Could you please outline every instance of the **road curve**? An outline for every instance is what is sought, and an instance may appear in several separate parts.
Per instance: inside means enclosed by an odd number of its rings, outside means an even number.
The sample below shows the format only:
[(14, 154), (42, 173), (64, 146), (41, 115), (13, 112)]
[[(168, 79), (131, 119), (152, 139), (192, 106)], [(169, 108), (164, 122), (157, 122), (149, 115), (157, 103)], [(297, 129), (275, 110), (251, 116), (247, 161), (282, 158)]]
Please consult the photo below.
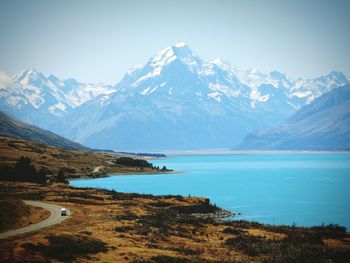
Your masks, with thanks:
[(36, 231), (49, 226), (60, 223), (61, 222), (70, 217), (70, 212), (67, 208), (67, 216), (61, 216), (61, 212), (60, 211), (62, 207), (57, 205), (36, 201), (23, 200), (28, 205), (40, 207), (45, 209), (49, 211), (50, 212), (50, 216), (46, 219), (38, 223), (30, 225), (26, 227), (21, 228), (12, 230), (6, 232), (0, 233), (0, 239), (3, 239), (17, 235), (24, 234), (29, 232)]
[(96, 166), (92, 172), (94, 173), (98, 173), (100, 170), (101, 169), (105, 166), (97, 166), (97, 168)]

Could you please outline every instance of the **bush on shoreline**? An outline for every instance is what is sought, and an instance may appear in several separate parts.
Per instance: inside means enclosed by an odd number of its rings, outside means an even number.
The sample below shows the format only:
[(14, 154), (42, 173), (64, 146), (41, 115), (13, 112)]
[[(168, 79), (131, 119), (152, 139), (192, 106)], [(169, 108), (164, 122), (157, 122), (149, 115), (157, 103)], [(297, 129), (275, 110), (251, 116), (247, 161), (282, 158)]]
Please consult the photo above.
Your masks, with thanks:
[(26, 243), (22, 245), (25, 248), (36, 251), (41, 252), (48, 258), (57, 259), (63, 261), (71, 261), (79, 257), (88, 257), (88, 254), (93, 254), (101, 252), (105, 252), (108, 250), (106, 244), (99, 240), (90, 238), (86, 236), (75, 236), (61, 235), (59, 236), (48, 236), (47, 238), (50, 244), (46, 245), (40, 244), (35, 245), (31, 243)]
[(120, 157), (115, 160), (115, 164), (125, 166), (137, 167), (152, 168), (152, 164), (149, 163), (145, 160), (139, 159), (135, 159), (128, 157)]

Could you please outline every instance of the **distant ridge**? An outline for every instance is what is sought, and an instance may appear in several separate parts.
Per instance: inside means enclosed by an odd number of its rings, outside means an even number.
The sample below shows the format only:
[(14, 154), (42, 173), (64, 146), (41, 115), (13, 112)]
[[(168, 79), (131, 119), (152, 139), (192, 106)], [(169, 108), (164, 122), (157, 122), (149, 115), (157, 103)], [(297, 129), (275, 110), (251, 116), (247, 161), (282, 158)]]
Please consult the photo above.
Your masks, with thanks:
[(282, 125), (273, 129), (248, 134), (244, 139), (242, 143), (237, 146), (236, 149), (243, 150), (299, 150), (350, 151), (350, 85), (337, 88), (323, 95), (315, 100), (310, 104), (302, 108), (298, 111)]
[(0, 111), (0, 136), (4, 136), (9, 137), (31, 141), (42, 143), (48, 145), (70, 150), (88, 150), (89, 148), (64, 138), (53, 133), (37, 127), (25, 123), (14, 119), (10, 117), (4, 113)]

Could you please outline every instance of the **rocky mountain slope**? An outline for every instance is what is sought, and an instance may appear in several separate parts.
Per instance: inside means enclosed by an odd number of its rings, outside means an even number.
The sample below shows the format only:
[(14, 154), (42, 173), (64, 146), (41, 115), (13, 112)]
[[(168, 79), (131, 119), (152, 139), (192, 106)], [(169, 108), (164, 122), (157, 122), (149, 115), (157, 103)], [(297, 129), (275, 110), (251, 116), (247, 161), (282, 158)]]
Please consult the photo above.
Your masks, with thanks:
[(59, 121), (64, 119), (64, 117), (76, 107), (102, 94), (109, 94), (115, 91), (113, 87), (100, 84), (86, 84), (80, 83), (73, 79), (62, 80), (53, 75), (46, 76), (34, 69), (26, 69), (13, 76), (11, 82), (5, 87), (0, 87), (0, 110), (10, 114), (22, 120), (31, 124), (35, 124), (43, 128), (50, 129)]
[(247, 135), (242, 142), (237, 148), (244, 150), (250, 149), (259, 150), (346, 150), (350, 150), (350, 85), (337, 88), (328, 93), (324, 94), (315, 100), (310, 104), (302, 108), (285, 122), (282, 126), (265, 131), (261, 131)]

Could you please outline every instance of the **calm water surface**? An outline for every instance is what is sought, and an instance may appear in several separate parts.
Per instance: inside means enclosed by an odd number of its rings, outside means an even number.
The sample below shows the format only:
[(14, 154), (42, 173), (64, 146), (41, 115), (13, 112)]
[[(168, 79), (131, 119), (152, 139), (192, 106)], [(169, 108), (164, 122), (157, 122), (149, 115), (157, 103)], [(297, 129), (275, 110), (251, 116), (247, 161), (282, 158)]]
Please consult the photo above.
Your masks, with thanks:
[(254, 155), (205, 156), (180, 156), (151, 161), (156, 165), (163, 166), (183, 172), (176, 174), (154, 174), (133, 176), (127, 175), (88, 180), (77, 180), (71, 181), (72, 186), (87, 187), (97, 187), (118, 190), (116, 191), (158, 194), (173, 194), (201, 196), (210, 198), (212, 202), (225, 209), (243, 214), (234, 218), (255, 221), (272, 224), (294, 224), (306, 226), (333, 223), (343, 225), (350, 229), (350, 154), (278, 154), (262, 155), (256, 154)]

